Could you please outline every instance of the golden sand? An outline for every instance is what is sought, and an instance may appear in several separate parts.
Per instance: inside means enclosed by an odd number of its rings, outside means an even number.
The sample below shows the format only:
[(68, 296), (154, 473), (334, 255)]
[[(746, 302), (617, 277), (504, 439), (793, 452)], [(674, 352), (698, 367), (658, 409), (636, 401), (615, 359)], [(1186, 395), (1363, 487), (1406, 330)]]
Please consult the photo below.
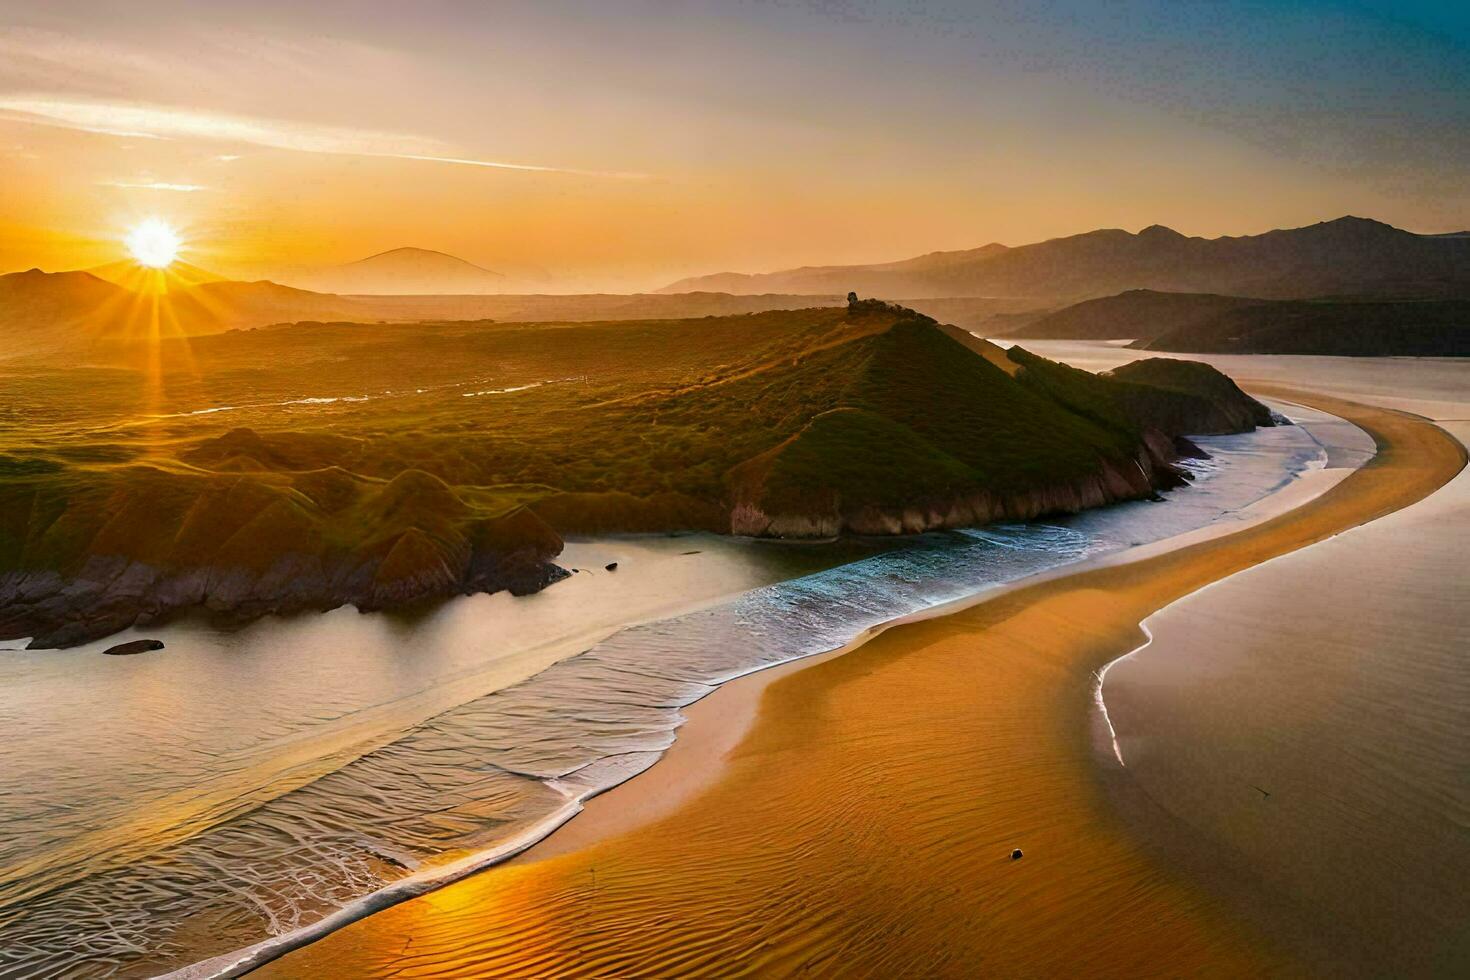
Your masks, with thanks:
[[(522, 858), (357, 923), (259, 970), (260, 975), (297, 977), (670, 976), (681, 974), (1003, 976), (1255, 975), (1306, 972), (1295, 947), (1229, 911), (1214, 885), (1176, 864), (1119, 813), (1121, 771), (1099, 764), (1092, 672), (1142, 642), (1139, 621), (1166, 604), (1222, 577), (1413, 503), (1448, 481), (1464, 464), (1464, 449), (1443, 431), (1414, 417), (1319, 396), (1290, 396), (1348, 419), (1372, 433), (1380, 448), (1374, 460), (1311, 503), (1245, 530), (1133, 563), (1104, 567), (1018, 589), (953, 615), (894, 627), (854, 651), (776, 677), (731, 684), (691, 711), (691, 722), (664, 763), (597, 800), (570, 826)], [(741, 691), (759, 691), (758, 717), (738, 745), (720, 745), (719, 713), (739, 715)]]

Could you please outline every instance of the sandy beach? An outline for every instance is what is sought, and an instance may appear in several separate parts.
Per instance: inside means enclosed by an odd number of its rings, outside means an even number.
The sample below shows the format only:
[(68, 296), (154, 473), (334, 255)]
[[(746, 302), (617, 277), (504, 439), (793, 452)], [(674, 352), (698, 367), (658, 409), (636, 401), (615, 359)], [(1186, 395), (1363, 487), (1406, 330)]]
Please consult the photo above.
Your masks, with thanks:
[(950, 616), (894, 627), (848, 653), (736, 681), (698, 705), (665, 762), (595, 801), (564, 831), (515, 861), (357, 923), (257, 971), (262, 976), (670, 975), (674, 973), (895, 975), (920, 968), (928, 975), (1008, 974), (1205, 975), (1312, 972), (1322, 966), (1286, 904), (1270, 907), (1275, 929), (1240, 911), (1230, 896), (1252, 890), (1251, 873), (1216, 859), (1205, 843), (1180, 854), (1191, 834), (1117, 766), (1104, 765), (1106, 728), (1093, 708), (1094, 671), (1143, 643), (1142, 620), (1202, 586), (1415, 503), (1451, 479), (1465, 464), (1464, 449), (1441, 429), (1414, 417), (1328, 398), (1273, 391), (1347, 418), (1373, 434), (1380, 451), (1373, 461), (1309, 504), (1243, 531), (1129, 564), (1100, 568), (1019, 589)]

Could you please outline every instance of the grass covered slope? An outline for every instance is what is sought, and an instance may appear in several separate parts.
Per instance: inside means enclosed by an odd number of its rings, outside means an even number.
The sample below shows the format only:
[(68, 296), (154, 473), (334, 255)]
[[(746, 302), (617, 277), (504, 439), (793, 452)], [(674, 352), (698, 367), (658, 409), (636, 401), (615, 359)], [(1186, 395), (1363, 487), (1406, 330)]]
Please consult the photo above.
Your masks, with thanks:
[(1206, 410), (1220, 398), (1250, 401), (1203, 364), (1187, 375), (1104, 378), (997, 347), (902, 308), (861, 302), (853, 306), (686, 320), (556, 323), (297, 324), (147, 345), (117, 345), (92, 364), (0, 366), (12, 402), (0, 424), (0, 637), (33, 636), (38, 645), (66, 645), (198, 607), (232, 619), (351, 603), (363, 608), (399, 606), (471, 591), (532, 591), (555, 580), (562, 534), (700, 529), (772, 536), (824, 537), (844, 532), (891, 534), (1070, 510), (1146, 495), (1175, 482), (1173, 436), (1225, 425)]
[(1108, 427), (1082, 417), (1031, 389), (924, 318), (906, 315), (884, 333), (855, 342), (810, 366), (813, 387), (826, 378), (839, 379), (826, 393), (826, 411), (772, 451), (737, 468), (733, 476), (737, 508), (734, 529), (740, 533), (821, 536), (848, 530), (864, 533), (895, 533), (1078, 508), (1153, 492), (1152, 471), (1168, 461), (1145, 454), (1140, 431), (1128, 425)]

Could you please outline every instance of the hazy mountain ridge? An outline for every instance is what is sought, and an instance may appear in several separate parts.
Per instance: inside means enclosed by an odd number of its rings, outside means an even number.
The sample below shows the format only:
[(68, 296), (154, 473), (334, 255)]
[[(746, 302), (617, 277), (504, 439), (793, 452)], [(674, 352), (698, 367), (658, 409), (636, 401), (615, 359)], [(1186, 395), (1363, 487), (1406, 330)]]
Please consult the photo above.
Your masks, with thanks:
[(296, 289), (268, 281), (242, 282), (211, 277), (192, 283), (175, 273), (165, 273), (154, 280), (134, 266), (131, 273), (141, 288), (130, 288), (87, 271), (47, 273), (37, 269), (0, 276), (0, 321), (6, 328), (0, 336), (0, 357), (50, 354), (65, 351), (84, 351), (106, 342), (204, 335), (240, 328), (258, 327), (291, 319), (317, 318), (326, 319), (370, 318), (371, 311), (354, 300)]
[(1348, 299), (1272, 300), (1225, 296), (1133, 290), (1114, 296), (1084, 301), (1047, 315), (1001, 336), (1016, 339), (1133, 340), (1132, 348), (1193, 353), (1242, 353), (1371, 356), (1470, 356), (1470, 300), (1394, 300)]
[(997, 335), (1014, 339), (1132, 340), (1157, 336), (1166, 332), (1204, 322), (1225, 310), (1265, 302), (1257, 299), (1213, 294), (1179, 293), (1140, 289), (1081, 302), (1042, 316), (1030, 323)]
[(1336, 294), (1443, 296), (1470, 293), (1470, 238), (1416, 234), (1373, 220), (1349, 216), (1300, 228), (1271, 231), (1260, 235), (1208, 239), (1187, 236), (1155, 224), (1135, 234), (1109, 228), (1007, 249), (982, 248), (969, 253), (940, 253), (895, 263), (798, 269), (751, 275), (728, 273), (685, 279), (664, 288), (666, 292), (718, 287), (729, 291), (840, 292), (847, 290), (896, 298), (983, 296), (1075, 301), (1134, 289), (1221, 294), (1266, 298), (1303, 298)]
[(1299, 301), (1287, 300), (1251, 303), (1227, 309), (1197, 321), (1178, 325), (1130, 344), (1136, 349), (1199, 353), (1329, 355), (1356, 356), (1470, 357), (1470, 300), (1377, 301)]
[[(115, 282), (97, 275), (96, 270), (52, 273), (36, 270), (0, 276), (0, 358), (93, 350), (100, 345), (164, 337), (191, 337), (307, 320), (343, 322), (458, 320), (566, 321), (722, 316), (843, 303), (840, 296), (694, 294), (478, 295), (341, 295), (314, 292), (266, 280), (251, 282), (228, 280), (192, 268), (158, 275), (121, 263), (103, 269)], [(160, 280), (167, 291), (155, 294), (135, 287)], [(152, 320), (157, 309), (157, 330)]]
[(503, 292), (509, 280), (505, 275), (440, 251), (413, 247), (399, 247), (334, 267), (307, 270), (281, 277), (283, 281), (319, 292), (376, 295), (473, 294)]

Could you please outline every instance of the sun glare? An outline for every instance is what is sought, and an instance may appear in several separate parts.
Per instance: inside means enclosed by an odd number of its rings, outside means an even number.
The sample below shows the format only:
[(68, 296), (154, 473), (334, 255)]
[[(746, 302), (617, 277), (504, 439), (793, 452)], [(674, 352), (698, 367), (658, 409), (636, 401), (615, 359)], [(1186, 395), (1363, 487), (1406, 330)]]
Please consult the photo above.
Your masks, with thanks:
[(178, 235), (168, 223), (158, 218), (148, 218), (132, 229), (127, 235), (124, 241), (132, 257), (144, 266), (161, 269), (171, 264), (177, 257), (181, 243)]

